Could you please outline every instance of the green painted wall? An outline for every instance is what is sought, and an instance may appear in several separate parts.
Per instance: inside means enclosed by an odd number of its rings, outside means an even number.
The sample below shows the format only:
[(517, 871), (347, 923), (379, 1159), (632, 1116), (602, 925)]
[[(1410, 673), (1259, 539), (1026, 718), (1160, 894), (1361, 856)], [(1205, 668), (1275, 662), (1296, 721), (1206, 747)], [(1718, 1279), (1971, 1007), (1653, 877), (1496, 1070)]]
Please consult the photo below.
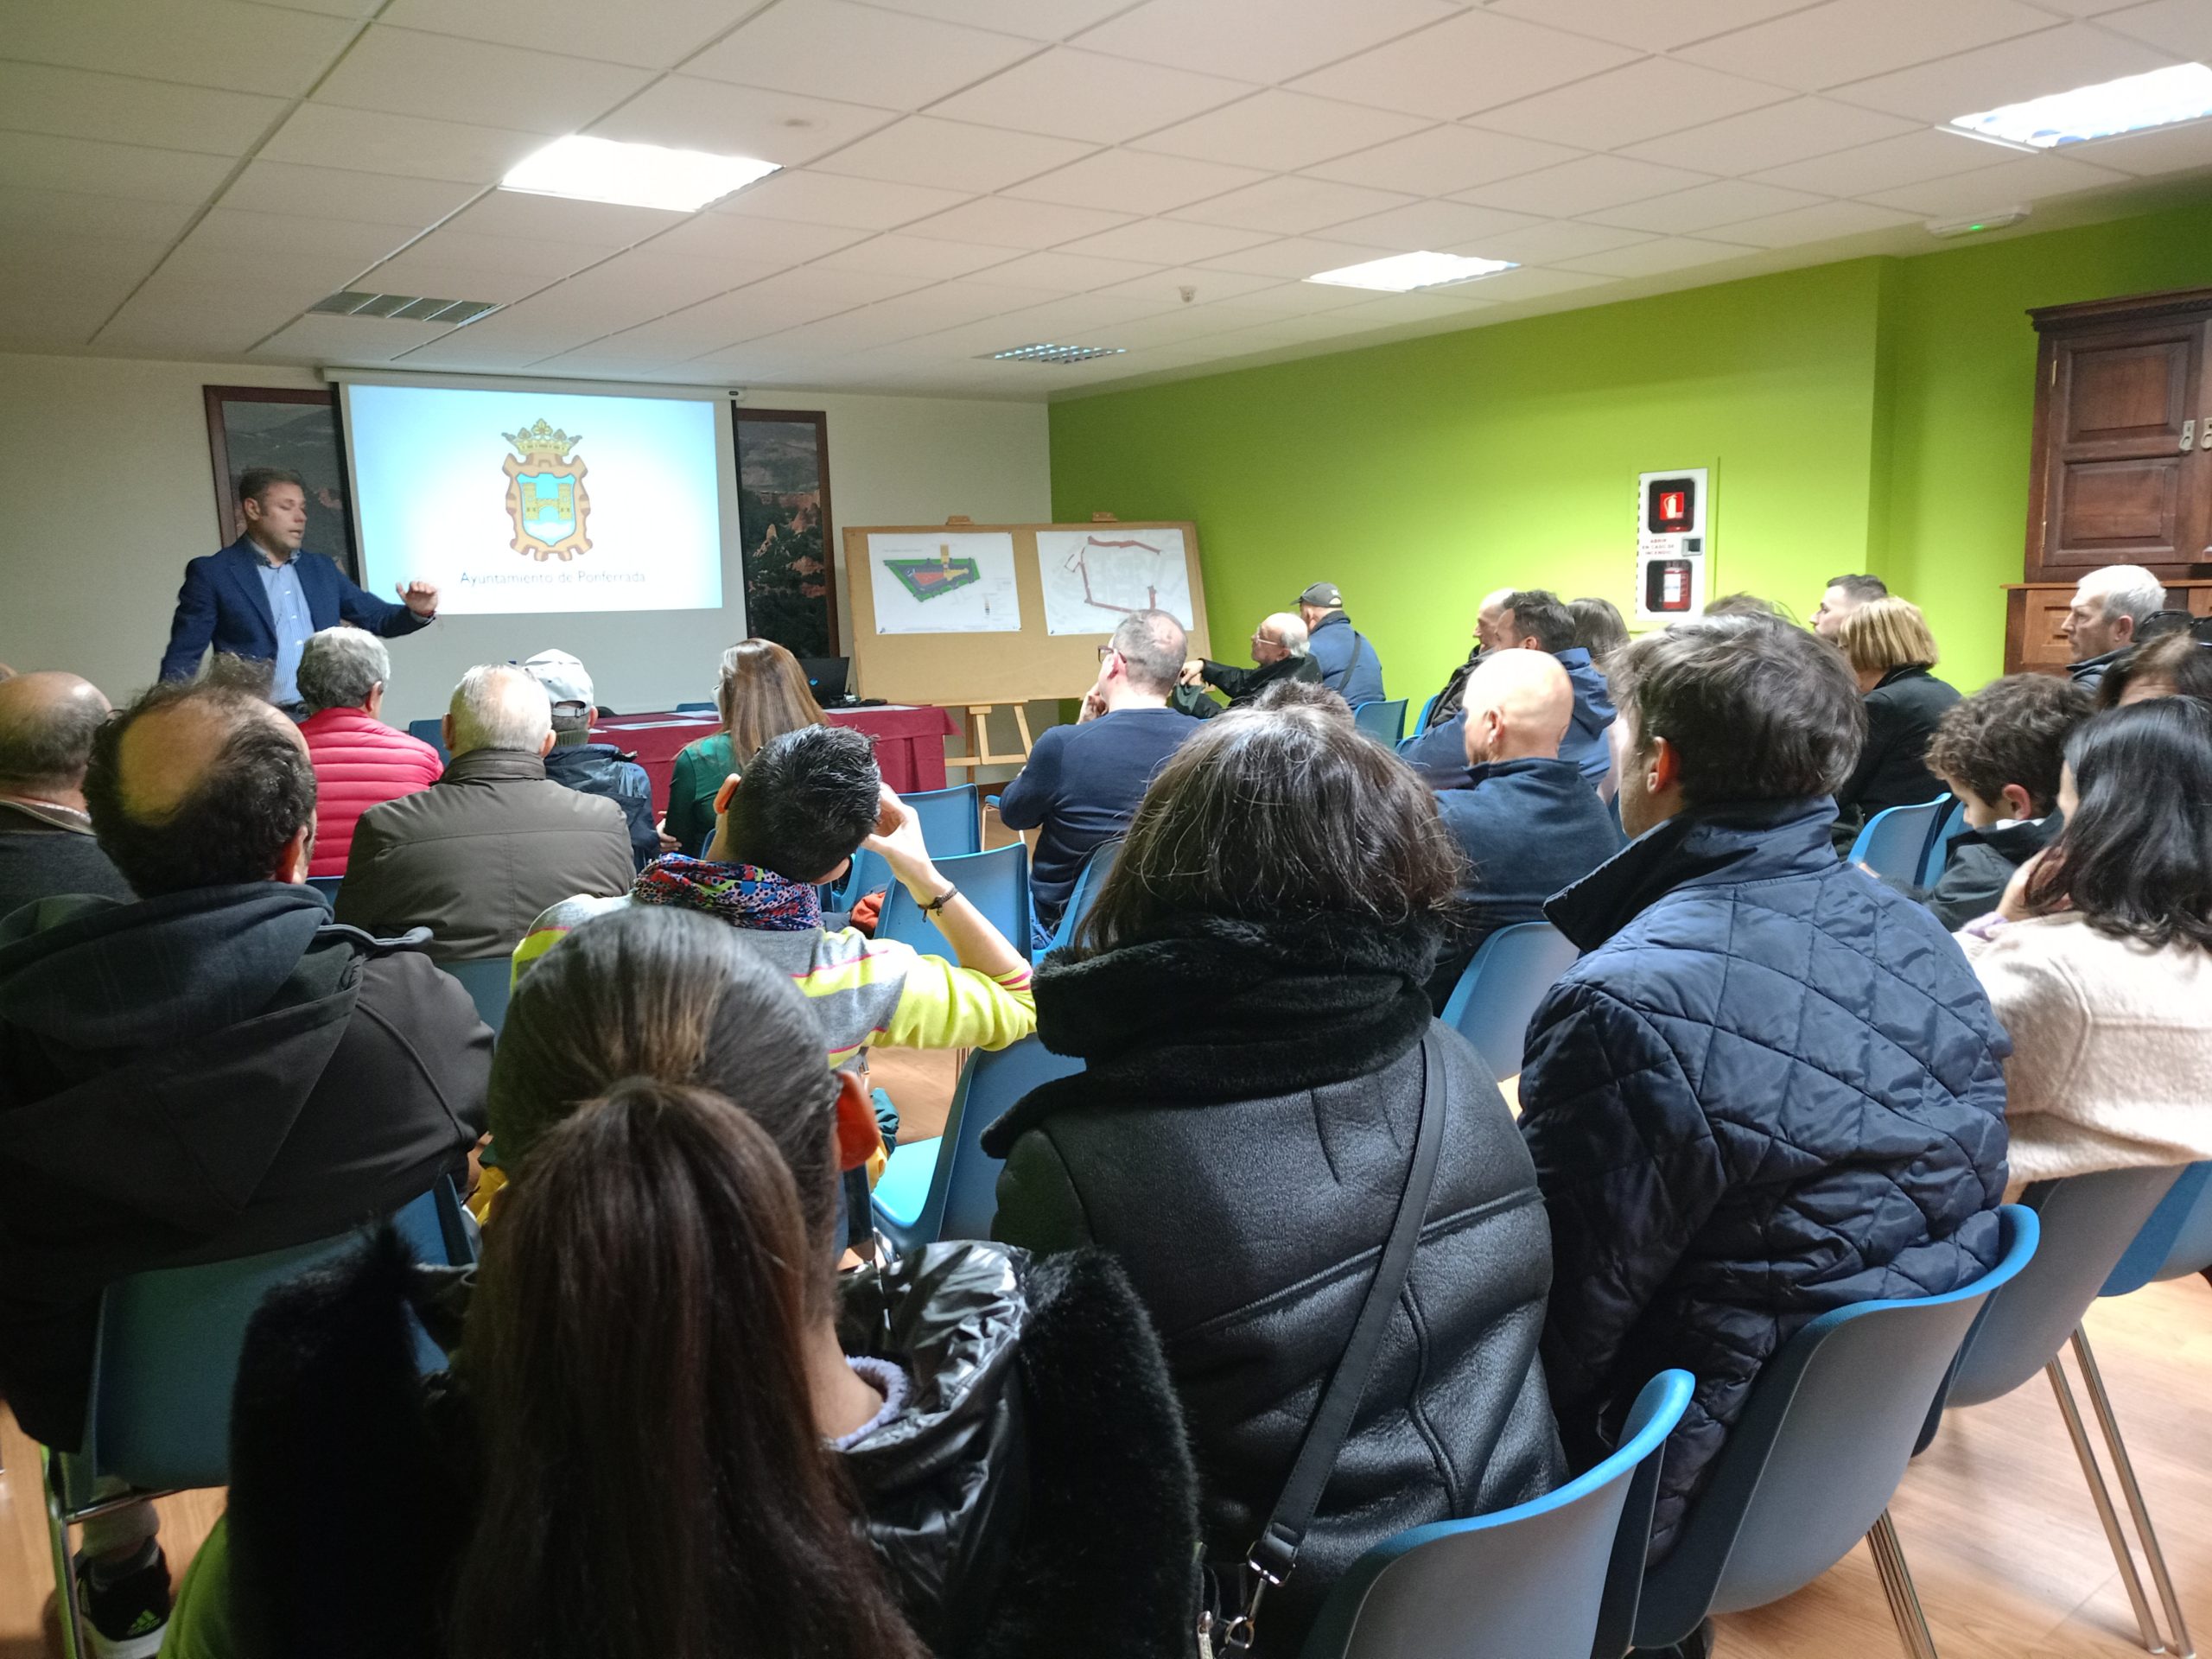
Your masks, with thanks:
[(1385, 658), (1393, 690), (1418, 699), (1464, 656), (1481, 594), (1514, 582), (1629, 600), (1636, 473), (1702, 463), (1715, 467), (1717, 581), (1809, 609), (1827, 575), (1871, 567), (1927, 607), (1957, 682), (1975, 686), (2001, 666), (2002, 583), (2020, 575), (2035, 341), (2026, 307), (2202, 283), (2212, 277), (2212, 205), (1918, 257), (1861, 260), (1056, 404), (1051, 414), (1054, 517), (1189, 518), (1198, 524), (1217, 655), (1238, 661), (1250, 626), (1314, 579), (1335, 579)]

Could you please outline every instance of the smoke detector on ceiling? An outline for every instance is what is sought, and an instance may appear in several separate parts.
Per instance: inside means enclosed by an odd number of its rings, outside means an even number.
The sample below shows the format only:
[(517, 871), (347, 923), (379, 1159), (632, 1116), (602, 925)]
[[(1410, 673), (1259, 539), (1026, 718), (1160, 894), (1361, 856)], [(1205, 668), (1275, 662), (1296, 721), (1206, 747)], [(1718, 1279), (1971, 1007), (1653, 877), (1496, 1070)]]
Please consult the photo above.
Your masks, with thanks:
[(2013, 206), (1985, 214), (1928, 221), (1925, 227), (1931, 235), (1948, 238), (1997, 230), (2019, 223), (2029, 217), (2031, 210), (2028, 204)]

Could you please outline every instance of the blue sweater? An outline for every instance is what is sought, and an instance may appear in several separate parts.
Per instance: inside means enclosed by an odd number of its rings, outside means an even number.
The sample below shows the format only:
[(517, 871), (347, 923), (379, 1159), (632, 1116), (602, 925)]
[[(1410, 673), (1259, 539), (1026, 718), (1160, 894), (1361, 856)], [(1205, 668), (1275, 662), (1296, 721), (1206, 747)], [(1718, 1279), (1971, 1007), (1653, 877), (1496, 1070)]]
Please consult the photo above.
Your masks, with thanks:
[(1321, 668), (1323, 685), (1339, 692), (1351, 706), (1385, 698), (1380, 658), (1372, 642), (1355, 630), (1344, 612), (1339, 610), (1323, 619), (1311, 632), (1309, 653)]

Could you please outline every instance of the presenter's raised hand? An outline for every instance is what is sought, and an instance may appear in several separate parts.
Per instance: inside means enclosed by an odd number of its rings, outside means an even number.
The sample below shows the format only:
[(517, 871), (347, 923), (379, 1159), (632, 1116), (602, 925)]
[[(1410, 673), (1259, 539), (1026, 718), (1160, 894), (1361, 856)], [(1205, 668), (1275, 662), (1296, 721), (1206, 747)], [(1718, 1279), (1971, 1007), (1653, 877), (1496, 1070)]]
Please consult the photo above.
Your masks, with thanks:
[(437, 607), (438, 590), (434, 585), (418, 581), (397, 586), (396, 589), (408, 610), (418, 617), (428, 618), (435, 616)]

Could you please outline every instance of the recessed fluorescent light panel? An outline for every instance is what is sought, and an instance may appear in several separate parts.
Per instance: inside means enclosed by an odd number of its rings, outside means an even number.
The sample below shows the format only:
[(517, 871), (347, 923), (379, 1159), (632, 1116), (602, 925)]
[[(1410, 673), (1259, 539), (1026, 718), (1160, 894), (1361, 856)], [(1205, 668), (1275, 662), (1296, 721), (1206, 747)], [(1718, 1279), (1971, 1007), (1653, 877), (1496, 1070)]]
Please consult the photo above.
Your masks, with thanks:
[(683, 212), (694, 211), (779, 169), (778, 164), (751, 158), (572, 135), (556, 141), (522, 161), (502, 178), (501, 188), (519, 192)]
[(1948, 127), (1967, 136), (2042, 150), (2212, 117), (2212, 67), (2193, 62), (2086, 86), (1952, 119)]
[(1515, 262), (1450, 255), (1431, 251), (1417, 251), (1324, 271), (1305, 278), (1309, 282), (1389, 292), (1402, 292), (1465, 282), (1516, 268)]
[(984, 354), (988, 360), (1014, 360), (1062, 365), (1078, 363), (1109, 355), (1124, 354), (1127, 348), (1068, 346), (1046, 341)]

